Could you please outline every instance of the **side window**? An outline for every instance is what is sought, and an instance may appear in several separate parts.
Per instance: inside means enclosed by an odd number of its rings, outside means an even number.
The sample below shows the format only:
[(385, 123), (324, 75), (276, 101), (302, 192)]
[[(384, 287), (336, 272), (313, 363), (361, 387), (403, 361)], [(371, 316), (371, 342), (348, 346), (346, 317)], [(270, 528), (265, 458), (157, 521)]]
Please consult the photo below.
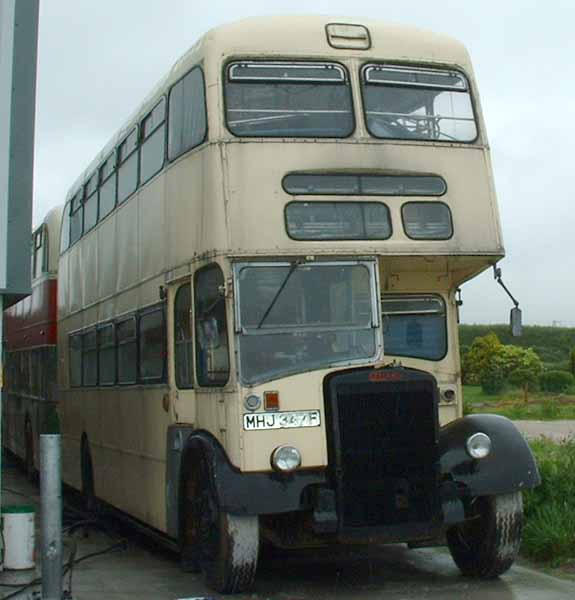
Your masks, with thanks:
[(114, 329), (113, 324), (107, 324), (102, 326), (98, 330), (98, 351), (99, 373), (99, 385), (113, 385), (116, 380), (116, 351)]
[(70, 224), (71, 204), (67, 203), (64, 208), (62, 218), (61, 230), (60, 235), (60, 252), (63, 253), (68, 249), (70, 241)]
[(212, 265), (198, 271), (195, 280), (195, 304), (194, 308), (196, 328), (196, 359), (198, 383), (203, 386), (224, 386), (228, 380), (230, 371), (226, 317), (226, 306), (225, 297), (222, 291), (224, 284), (224, 278), (221, 269), (216, 265)]
[(42, 226), (32, 235), (32, 277), (34, 278), (40, 276), (45, 269), (45, 258), (46, 254), (45, 249), (46, 245), (44, 241), (46, 230), (44, 226)]
[(168, 160), (173, 160), (190, 149), (202, 143), (205, 139), (207, 128), (207, 123), (205, 101), (205, 88), (203, 74), (200, 68), (194, 68), (171, 88), (169, 98)]
[(158, 309), (151, 312), (142, 314), (139, 320), (139, 346), (140, 354), (139, 371), (140, 379), (145, 382), (158, 381), (162, 381), (164, 374), (165, 352), (165, 334), (164, 313), (163, 309)]
[(118, 151), (118, 160), (119, 164), (118, 173), (118, 188), (117, 192), (119, 204), (126, 200), (137, 189), (138, 183), (138, 128), (136, 127), (120, 145)]
[(440, 360), (447, 354), (447, 323), (445, 303), (440, 296), (432, 295), (398, 295), (390, 294), (382, 296), (382, 309), (384, 325), (384, 343), (386, 355), (395, 356), (405, 356), (430, 360)]
[(82, 338), (82, 386), (94, 386), (97, 384), (98, 368), (97, 342), (96, 329), (83, 333)]
[(181, 389), (193, 387), (192, 368), (192, 350), (191, 309), (191, 284), (184, 284), (177, 291), (174, 303), (174, 361), (176, 386)]
[(116, 324), (116, 333), (118, 369), (118, 383), (123, 384), (132, 384), (136, 383), (137, 377), (137, 351), (136, 328), (136, 321), (133, 317)]
[(85, 199), (84, 206), (84, 231), (86, 232), (93, 228), (97, 224), (98, 218), (98, 177), (97, 173), (94, 173), (85, 185), (84, 194)]
[(74, 387), (81, 386), (82, 382), (82, 339), (80, 335), (77, 334), (69, 336), (69, 365), (70, 385)]
[(142, 137), (140, 170), (141, 174), (141, 183), (143, 184), (159, 172), (163, 168), (165, 153), (165, 130), (166, 102), (163, 97), (154, 108), (142, 121)]
[(84, 207), (83, 200), (83, 188), (72, 198), (70, 206), (70, 246), (80, 239), (83, 233), (83, 212)]
[(114, 209), (116, 201), (116, 155), (114, 151), (101, 166), (99, 171), (100, 185), (99, 220), (101, 220), (106, 216)]

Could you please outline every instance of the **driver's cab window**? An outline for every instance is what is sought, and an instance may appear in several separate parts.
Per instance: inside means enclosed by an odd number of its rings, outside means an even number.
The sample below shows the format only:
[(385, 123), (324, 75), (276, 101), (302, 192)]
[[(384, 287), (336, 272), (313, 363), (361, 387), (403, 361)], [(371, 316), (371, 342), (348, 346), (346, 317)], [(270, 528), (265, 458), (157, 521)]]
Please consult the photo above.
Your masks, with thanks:
[(198, 384), (202, 386), (222, 386), (227, 383), (230, 371), (226, 317), (226, 309), (223, 273), (217, 265), (212, 265), (198, 271), (195, 278), (195, 298), (194, 307), (196, 332), (196, 363)]

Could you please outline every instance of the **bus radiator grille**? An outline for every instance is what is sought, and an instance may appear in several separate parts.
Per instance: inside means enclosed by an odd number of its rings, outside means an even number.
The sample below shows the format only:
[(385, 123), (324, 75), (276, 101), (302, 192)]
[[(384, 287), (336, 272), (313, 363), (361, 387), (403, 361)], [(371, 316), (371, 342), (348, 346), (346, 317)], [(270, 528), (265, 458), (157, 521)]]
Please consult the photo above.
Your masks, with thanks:
[(341, 528), (393, 526), (430, 523), (442, 517), (438, 493), (438, 426), (436, 385), (431, 377), (415, 376), (413, 380), (397, 382), (372, 382), (364, 380), (347, 381), (346, 375), (342, 375), (340, 380), (331, 380), (332, 404), (328, 413), (331, 417), (331, 452), (338, 485)]

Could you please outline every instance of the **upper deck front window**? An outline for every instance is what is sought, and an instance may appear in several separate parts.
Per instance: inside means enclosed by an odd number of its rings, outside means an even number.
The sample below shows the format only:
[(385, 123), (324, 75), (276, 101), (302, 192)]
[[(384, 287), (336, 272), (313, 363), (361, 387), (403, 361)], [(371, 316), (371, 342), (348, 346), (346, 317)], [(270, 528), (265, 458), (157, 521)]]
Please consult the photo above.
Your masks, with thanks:
[(351, 135), (354, 129), (351, 89), (347, 72), (342, 65), (331, 63), (240, 62), (235, 62), (228, 66), (225, 90), (227, 128), (235, 135), (242, 137), (291, 137), (342, 138)]
[(383, 65), (368, 65), (363, 68), (362, 80), (364, 107), (368, 130), (375, 137), (387, 139), (397, 139), (466, 142), (473, 142), (477, 136), (477, 131), (470, 94), (468, 81), (462, 73), (452, 70), (418, 68)]

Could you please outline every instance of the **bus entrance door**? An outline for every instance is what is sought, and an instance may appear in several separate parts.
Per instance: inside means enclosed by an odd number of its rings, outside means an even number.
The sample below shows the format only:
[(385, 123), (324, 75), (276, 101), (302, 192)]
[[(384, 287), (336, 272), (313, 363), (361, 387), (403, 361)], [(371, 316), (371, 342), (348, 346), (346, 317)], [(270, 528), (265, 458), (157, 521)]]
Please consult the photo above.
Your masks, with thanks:
[(169, 406), (164, 407), (170, 412), (175, 422), (194, 424), (196, 420), (196, 397), (193, 382), (193, 347), (192, 324), (191, 285), (189, 279), (170, 286), (168, 293), (169, 316), (168, 323), (168, 345), (171, 358), (169, 362), (169, 379), (170, 385)]

